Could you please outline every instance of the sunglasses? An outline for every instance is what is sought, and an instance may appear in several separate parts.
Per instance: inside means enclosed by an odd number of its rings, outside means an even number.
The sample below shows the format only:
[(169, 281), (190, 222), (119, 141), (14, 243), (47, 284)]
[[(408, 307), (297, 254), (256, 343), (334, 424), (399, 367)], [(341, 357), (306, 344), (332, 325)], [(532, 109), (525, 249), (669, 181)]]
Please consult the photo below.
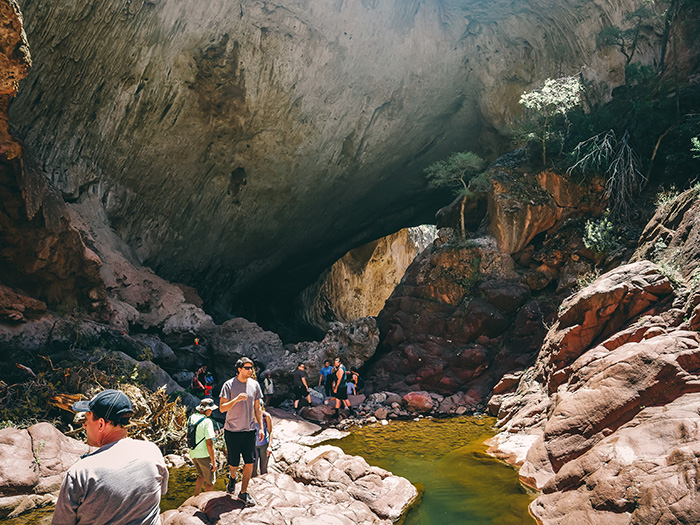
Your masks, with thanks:
[(254, 368), (251, 366), (245, 366), (241, 368), (243, 368), (243, 369), (247, 370), (251, 370)]

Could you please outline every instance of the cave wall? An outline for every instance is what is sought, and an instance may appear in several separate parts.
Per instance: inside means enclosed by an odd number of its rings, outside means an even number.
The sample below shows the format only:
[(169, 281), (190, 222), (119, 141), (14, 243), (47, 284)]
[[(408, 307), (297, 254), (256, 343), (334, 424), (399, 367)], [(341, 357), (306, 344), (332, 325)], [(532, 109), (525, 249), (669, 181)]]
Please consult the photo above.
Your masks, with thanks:
[(302, 291), (296, 300), (296, 309), (303, 320), (326, 332), (337, 322), (347, 323), (360, 318), (378, 315), (389, 297), (403, 277), (406, 270), (416, 257), (434, 241), (437, 234), (435, 226), (425, 225), (403, 229), (396, 233), (371, 242), (350, 251), (337, 261), (314, 283)]
[[(497, 149), (499, 132), (511, 125), (521, 91), (545, 77), (576, 72), (586, 63), (585, 74), (602, 85), (601, 96), (620, 80), (620, 53), (595, 51), (595, 35), (605, 23), (619, 23), (639, 2), (626, 0), (568, 0), (552, 5), (545, 1), (347, 0), (320, 3), (301, 0), (180, 2), (175, 0), (78, 0), (68, 3), (21, 0), (35, 65), (11, 108), (12, 119), (42, 168), (70, 203), (92, 202), (104, 207), (110, 225), (142, 262), (164, 277), (195, 286), (209, 305), (226, 310), (286, 285), (298, 292), (326, 267), (350, 249), (405, 226), (429, 221), (440, 203), (425, 188), (423, 168), (452, 151), (471, 149), (487, 155)], [(654, 61), (651, 40), (642, 40), (639, 57)]]

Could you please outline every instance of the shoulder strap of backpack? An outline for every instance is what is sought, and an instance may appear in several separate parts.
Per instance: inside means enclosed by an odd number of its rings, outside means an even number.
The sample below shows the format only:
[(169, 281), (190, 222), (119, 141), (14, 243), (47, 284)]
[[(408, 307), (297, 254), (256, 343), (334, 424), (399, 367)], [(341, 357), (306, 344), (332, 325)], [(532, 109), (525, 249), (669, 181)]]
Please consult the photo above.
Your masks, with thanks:
[[(200, 423), (202, 423), (206, 418), (207, 420), (206, 416), (202, 415), (204, 416), (194, 425), (195, 431), (195, 440), (196, 438), (196, 429)], [(195, 448), (205, 439), (204, 436), (201, 440), (197, 441), (194, 448)]]

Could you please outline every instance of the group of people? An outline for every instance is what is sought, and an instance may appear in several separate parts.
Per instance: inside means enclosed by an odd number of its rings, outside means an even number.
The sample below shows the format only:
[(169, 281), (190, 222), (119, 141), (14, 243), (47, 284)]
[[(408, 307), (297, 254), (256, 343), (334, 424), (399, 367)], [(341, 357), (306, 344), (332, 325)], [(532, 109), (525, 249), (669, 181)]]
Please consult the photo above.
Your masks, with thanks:
[[(335, 402), (336, 416), (342, 405), (351, 411), (351, 404), (347, 396), (356, 394), (356, 386), (359, 379), (359, 374), (352, 369), (349, 373), (339, 358), (335, 358), (333, 367), (328, 359), (325, 361), (323, 366), (320, 371), (318, 386), (324, 385), (325, 401), (334, 398)], [(294, 405), (295, 411), (299, 409), (299, 404), (302, 399), (306, 399), (307, 403), (311, 404), (310, 389), (304, 363), (300, 363), (293, 374)]]
[[(88, 445), (99, 449), (83, 457), (68, 470), (61, 487), (52, 521), (52, 525), (75, 525), (81, 523), (100, 523), (156, 525), (160, 523), (160, 498), (168, 490), (168, 472), (162, 453), (156, 445), (146, 441), (129, 438), (127, 427), (134, 412), (131, 400), (121, 391), (109, 389), (99, 393), (90, 400), (73, 403), (75, 412), (85, 412), (85, 427)], [(272, 418), (264, 409), (263, 390), (254, 376), (254, 363), (244, 356), (236, 362), (237, 374), (222, 385), (218, 406), (210, 396), (203, 398), (187, 422), (195, 427), (195, 443), (189, 452), (197, 473), (195, 493), (213, 490), (217, 467), (214, 441), (216, 433), (210, 415), (218, 408), (225, 416), (224, 430), (229, 476), (226, 492), (234, 494), (241, 457), (243, 464), (240, 489), (236, 498), (248, 507), (257, 504), (248, 491), (249, 480), (258, 472), (266, 474), (272, 436)], [(349, 374), (337, 357), (333, 368), (327, 360), (319, 378), (319, 385), (324, 384), (327, 397), (336, 398), (336, 412), (343, 405), (350, 408), (347, 383), (357, 379), (356, 373)], [(304, 396), (310, 403), (308, 380), (302, 363), (294, 374), (295, 388), (295, 408)], [(203, 365), (194, 376), (203, 389), (214, 382)], [(266, 400), (274, 393), (270, 374), (263, 375)]]

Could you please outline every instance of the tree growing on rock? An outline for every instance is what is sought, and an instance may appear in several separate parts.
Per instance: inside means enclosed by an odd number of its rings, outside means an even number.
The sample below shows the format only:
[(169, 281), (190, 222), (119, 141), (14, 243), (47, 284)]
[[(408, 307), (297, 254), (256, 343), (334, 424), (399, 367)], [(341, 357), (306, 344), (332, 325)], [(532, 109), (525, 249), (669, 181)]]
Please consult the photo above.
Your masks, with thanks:
[(638, 62), (635, 67), (632, 62), (645, 30), (654, 30), (658, 18), (653, 8), (653, 2), (648, 0), (644, 4), (624, 17), (624, 22), (629, 26), (624, 29), (618, 26), (607, 26), (597, 35), (597, 44), (602, 47), (607, 46), (616, 47), (625, 58), (625, 82), (628, 86), (632, 78), (644, 73)]
[(525, 130), (527, 138), (539, 140), (542, 150), (542, 162), (545, 167), (547, 163), (547, 141), (557, 140), (562, 143), (570, 125), (566, 114), (581, 103), (581, 95), (583, 88), (579, 76), (575, 76), (547, 79), (542, 88), (524, 93), (521, 97), (519, 103), (524, 106), (526, 119)]
[(472, 152), (458, 152), (452, 154), (448, 159), (435, 162), (425, 169), (425, 173), (429, 181), (428, 186), (432, 188), (441, 187), (452, 187), (456, 196), (461, 196), (460, 209), (460, 233), (463, 240), (466, 236), (465, 221), (465, 208), (466, 200), (470, 195), (468, 184), (472, 177), (481, 171), (484, 166), (484, 160)]

